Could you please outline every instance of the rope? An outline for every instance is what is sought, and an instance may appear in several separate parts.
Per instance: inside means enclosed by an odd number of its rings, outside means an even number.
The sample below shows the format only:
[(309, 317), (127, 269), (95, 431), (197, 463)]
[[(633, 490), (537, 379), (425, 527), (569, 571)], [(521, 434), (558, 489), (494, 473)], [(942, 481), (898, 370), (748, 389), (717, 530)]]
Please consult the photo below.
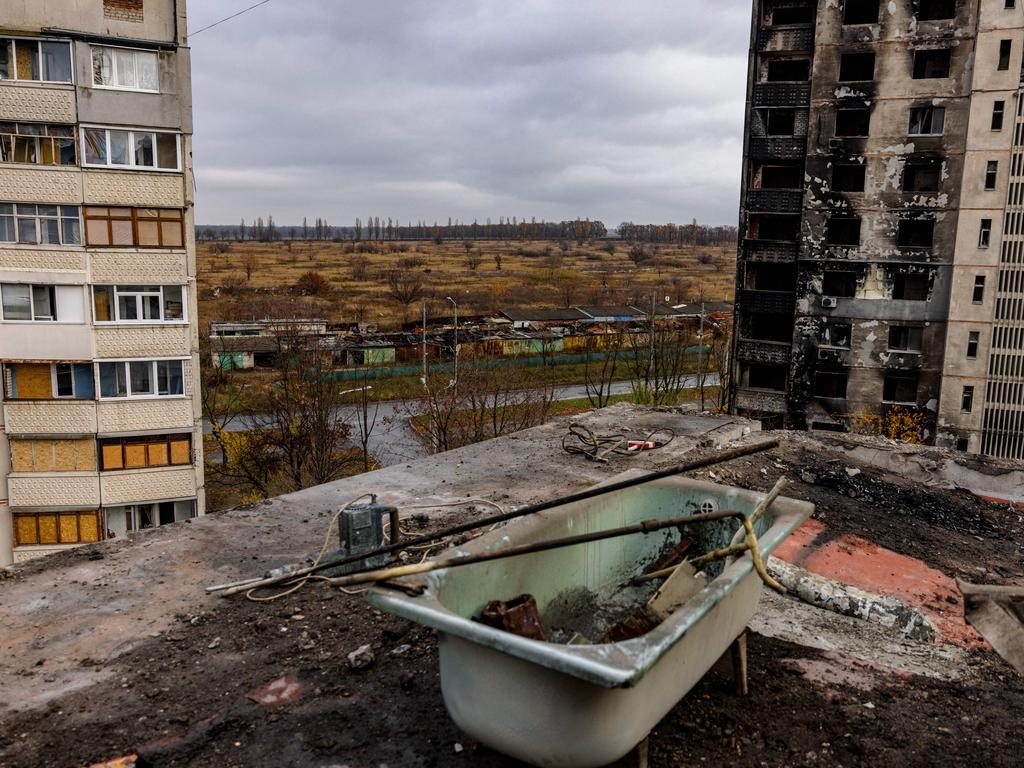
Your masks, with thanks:
[[(582, 424), (571, 424), (568, 431), (562, 440), (562, 447), (567, 453), (584, 456), (591, 461), (608, 462), (608, 456), (613, 454), (629, 456), (635, 456), (643, 450), (651, 450), (665, 447), (675, 439), (676, 434), (672, 429), (663, 428), (652, 431), (644, 439), (632, 441), (626, 433), (597, 434)], [(654, 439), (658, 436), (668, 436), (660, 443)], [(630, 442), (642, 443), (642, 446), (629, 446)], [(645, 447), (649, 442), (652, 447)]]

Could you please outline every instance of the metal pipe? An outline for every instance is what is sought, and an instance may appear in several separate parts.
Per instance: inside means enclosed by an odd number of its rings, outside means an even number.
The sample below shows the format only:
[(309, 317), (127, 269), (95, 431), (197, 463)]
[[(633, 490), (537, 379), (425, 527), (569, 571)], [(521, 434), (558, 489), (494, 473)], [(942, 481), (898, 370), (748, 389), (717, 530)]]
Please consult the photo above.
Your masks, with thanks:
[(245, 586), (235, 586), (224, 590), (220, 593), (226, 597), (257, 587), (271, 586), (326, 569), (347, 564), (382, 554), (390, 554), (406, 548), (434, 542), (447, 537), (490, 526), (544, 511), (562, 505), (586, 500), (694, 470), (772, 449), (779, 445), (779, 439), (772, 438), (761, 442), (709, 454), (657, 472), (596, 487), (500, 514), (457, 525), (444, 530), (415, 537), (383, 547), (368, 553), (325, 560), (316, 565), (298, 569), (289, 573), (263, 579)]

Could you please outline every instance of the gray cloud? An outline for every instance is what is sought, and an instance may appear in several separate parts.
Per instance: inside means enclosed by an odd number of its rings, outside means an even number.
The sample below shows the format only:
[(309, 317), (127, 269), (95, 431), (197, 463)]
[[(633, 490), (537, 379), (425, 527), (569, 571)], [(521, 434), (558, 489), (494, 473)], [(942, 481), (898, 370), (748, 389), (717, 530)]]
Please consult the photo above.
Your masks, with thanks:
[[(737, 208), (749, 3), (708, 0), (474, 0), (278, 0), (195, 37), (192, 44), (199, 222), (228, 223), (260, 214), (290, 223), (318, 215), (340, 225), (371, 215), (410, 220), (593, 217), (615, 226), (620, 220), (733, 223)], [(190, 27), (197, 29), (245, 6), (240, 0), (210, 0), (190, 5)]]

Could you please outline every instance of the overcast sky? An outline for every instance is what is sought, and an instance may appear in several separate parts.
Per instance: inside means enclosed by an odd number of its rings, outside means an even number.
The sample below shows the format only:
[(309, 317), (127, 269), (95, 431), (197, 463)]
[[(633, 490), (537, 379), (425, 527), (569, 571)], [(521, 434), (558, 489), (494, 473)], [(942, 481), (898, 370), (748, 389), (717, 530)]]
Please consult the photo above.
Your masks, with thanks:
[[(501, 216), (550, 220), (591, 216), (613, 227), (621, 221), (735, 223), (737, 215), (744, 89), (750, 6), (748, 0), (276, 0), (193, 38), (192, 47), (198, 223), (227, 223), (271, 213), (280, 224), (321, 216), (340, 226), (371, 215), (409, 220), (497, 220)], [(250, 5), (254, 0), (194, 0), (189, 5), (192, 31)]]

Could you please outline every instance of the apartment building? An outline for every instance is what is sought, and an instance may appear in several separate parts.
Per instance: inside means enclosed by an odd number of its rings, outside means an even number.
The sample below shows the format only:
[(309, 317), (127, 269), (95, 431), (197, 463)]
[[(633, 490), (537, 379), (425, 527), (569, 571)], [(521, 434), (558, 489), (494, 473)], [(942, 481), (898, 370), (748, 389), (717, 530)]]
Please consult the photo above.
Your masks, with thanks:
[(183, 0), (70, 0), (59, 3), (4, 3), (0, 9), (0, 299), (0, 565), (189, 518), (204, 512), (192, 196), (190, 67)]
[(1020, 98), (1024, 16), (1020, 0), (754, 0), (743, 171), (732, 406), (737, 413), (759, 417), (769, 425), (806, 429), (917, 430), (927, 442), (995, 456), (1024, 458), (1024, 99)]

